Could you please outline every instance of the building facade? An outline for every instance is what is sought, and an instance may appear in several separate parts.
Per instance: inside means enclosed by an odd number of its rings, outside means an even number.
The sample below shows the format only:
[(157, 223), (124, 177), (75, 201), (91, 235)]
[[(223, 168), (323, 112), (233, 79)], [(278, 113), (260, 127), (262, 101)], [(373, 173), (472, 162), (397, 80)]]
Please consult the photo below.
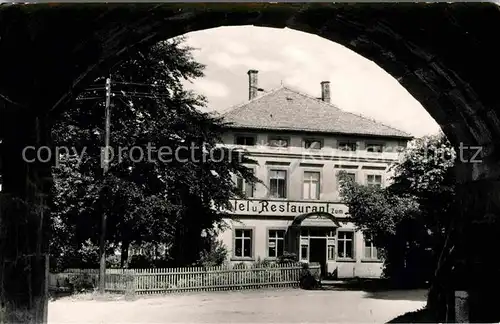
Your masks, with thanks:
[(408, 134), (369, 119), (343, 111), (331, 104), (329, 82), (321, 82), (321, 98), (314, 98), (285, 86), (259, 95), (257, 71), (249, 70), (249, 102), (225, 112), (224, 119), (231, 124), (222, 138), (225, 146), (236, 148), (244, 148), (254, 162), (247, 165), (262, 183), (250, 184), (237, 177), (233, 180), (246, 196), (232, 201), (231, 218), (225, 220), (229, 227), (219, 235), (229, 251), (231, 262), (251, 262), (260, 259), (275, 259), (286, 251), (296, 254), (302, 262), (320, 262), (324, 276), (341, 278), (352, 277), (377, 277), (381, 275), (383, 262), (378, 256), (376, 246), (349, 221), (348, 207), (340, 202), (338, 171), (344, 171), (358, 183), (370, 186), (386, 186), (390, 180), (389, 166), (398, 159), (400, 152), (411, 138)]

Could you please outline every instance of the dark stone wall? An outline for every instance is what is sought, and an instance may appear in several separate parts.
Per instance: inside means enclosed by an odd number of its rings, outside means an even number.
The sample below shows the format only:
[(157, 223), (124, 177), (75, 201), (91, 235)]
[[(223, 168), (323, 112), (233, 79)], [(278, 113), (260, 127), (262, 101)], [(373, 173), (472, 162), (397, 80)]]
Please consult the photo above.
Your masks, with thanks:
[[(493, 181), (500, 176), (500, 160), (499, 145), (500, 131), (498, 83), (494, 81), (500, 73), (500, 47), (496, 45), (500, 28), (500, 11), (497, 5), (485, 3), (469, 3), (331, 4), (259, 4), (86, 4), (3, 5), (0, 10), (0, 137), (4, 140), (2, 151), (5, 196), (12, 195), (35, 206), (40, 205), (40, 198), (49, 191), (42, 181), (51, 174), (45, 165), (28, 165), (18, 158), (22, 147), (31, 143), (42, 145), (50, 144), (48, 119), (58, 115), (65, 103), (92, 81), (94, 76), (110, 68), (129, 52), (187, 32), (229, 25), (252, 25), (281, 28), (287, 27), (318, 35), (341, 44), (372, 60), (398, 80), (425, 108), (436, 120), (454, 145), (480, 145), (482, 163), (463, 163), (457, 167), (457, 175), (463, 184), (474, 180)], [(17, 321), (17, 311), (30, 316), (25, 322), (40, 322), (42, 312), (44, 267), (41, 262), (47, 240), (46, 218), (41, 212), (2, 202), (0, 217), (0, 279), (1, 303), (0, 322)], [(483, 195), (483, 204), (489, 204), (488, 195)]]

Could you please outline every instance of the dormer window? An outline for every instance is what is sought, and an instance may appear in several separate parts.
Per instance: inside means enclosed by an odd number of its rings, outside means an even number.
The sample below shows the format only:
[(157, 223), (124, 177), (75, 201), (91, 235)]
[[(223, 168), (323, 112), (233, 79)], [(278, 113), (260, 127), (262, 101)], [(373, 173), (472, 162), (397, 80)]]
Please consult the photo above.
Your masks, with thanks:
[(318, 149), (318, 150), (322, 148), (322, 141), (317, 139), (304, 139), (303, 143), (305, 149)]
[(239, 135), (235, 137), (235, 144), (238, 145), (253, 146), (256, 144), (256, 140), (255, 136), (245, 135)]
[(289, 146), (289, 139), (284, 137), (269, 137), (269, 141), (268, 142), (270, 147), (280, 147), (285, 148)]
[(368, 143), (366, 147), (367, 152), (378, 153), (382, 153), (384, 150), (384, 146), (383, 144), (373, 143)]
[(338, 149), (344, 151), (356, 151), (357, 147), (357, 143), (356, 142), (346, 141), (341, 141), (339, 142), (338, 143)]

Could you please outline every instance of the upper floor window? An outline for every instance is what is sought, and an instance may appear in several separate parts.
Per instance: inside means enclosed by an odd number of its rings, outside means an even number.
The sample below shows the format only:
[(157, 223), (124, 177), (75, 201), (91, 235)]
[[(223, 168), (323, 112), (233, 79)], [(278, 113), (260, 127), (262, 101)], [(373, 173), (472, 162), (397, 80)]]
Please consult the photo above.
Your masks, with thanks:
[(303, 187), (303, 198), (306, 199), (311, 199), (315, 200), (319, 199), (320, 195), (320, 172), (313, 172), (306, 171), (304, 172)]
[(367, 186), (370, 187), (382, 187), (382, 176), (380, 175), (367, 175)]
[[(248, 182), (240, 176), (237, 176), (236, 186), (241, 192), (245, 194), (246, 197), (251, 198), (254, 196), (255, 187), (253, 183)], [(250, 170), (253, 174), (255, 171), (254, 169), (250, 169)]]
[(254, 136), (242, 135), (237, 135), (235, 139), (235, 144), (238, 145), (243, 145), (254, 146), (256, 143), (256, 139)]
[(286, 198), (287, 194), (287, 170), (270, 170), (269, 181), (269, 196), (275, 198)]
[(304, 139), (303, 144), (305, 149), (321, 149), (322, 147), (322, 141), (317, 139)]
[(339, 141), (338, 144), (338, 148), (339, 150), (348, 151), (356, 151), (357, 147), (357, 143), (356, 142), (346, 141)]
[(366, 150), (369, 152), (378, 153), (382, 153), (384, 150), (384, 146), (383, 144), (369, 143), (368, 143), (366, 147)]
[(269, 137), (269, 146), (274, 147), (288, 147), (289, 145), (289, 139), (285, 137), (281, 137), (273, 136), (274, 137)]
[[(344, 173), (347, 179), (353, 182), (356, 182), (356, 173), (348, 172), (346, 172)], [(337, 174), (338, 179), (338, 183), (342, 182), (341, 181), (338, 175)]]

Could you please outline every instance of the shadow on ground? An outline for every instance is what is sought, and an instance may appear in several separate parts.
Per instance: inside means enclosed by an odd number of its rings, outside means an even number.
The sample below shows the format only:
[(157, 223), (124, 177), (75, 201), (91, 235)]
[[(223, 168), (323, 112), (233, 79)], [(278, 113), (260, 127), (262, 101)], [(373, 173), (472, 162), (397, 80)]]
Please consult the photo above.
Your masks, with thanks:
[(413, 312), (409, 312), (399, 316), (393, 319), (386, 323), (436, 323), (438, 322), (434, 319), (433, 319), (430, 313), (427, 309), (424, 308)]
[(321, 290), (332, 290), (343, 291), (347, 290), (358, 291), (362, 291), (367, 293), (365, 297), (366, 298), (390, 300), (427, 301), (427, 287), (423, 286), (418, 287), (412, 286), (401, 287), (396, 285), (385, 279), (364, 279), (354, 278), (356, 279), (351, 279), (332, 281), (322, 281)]

